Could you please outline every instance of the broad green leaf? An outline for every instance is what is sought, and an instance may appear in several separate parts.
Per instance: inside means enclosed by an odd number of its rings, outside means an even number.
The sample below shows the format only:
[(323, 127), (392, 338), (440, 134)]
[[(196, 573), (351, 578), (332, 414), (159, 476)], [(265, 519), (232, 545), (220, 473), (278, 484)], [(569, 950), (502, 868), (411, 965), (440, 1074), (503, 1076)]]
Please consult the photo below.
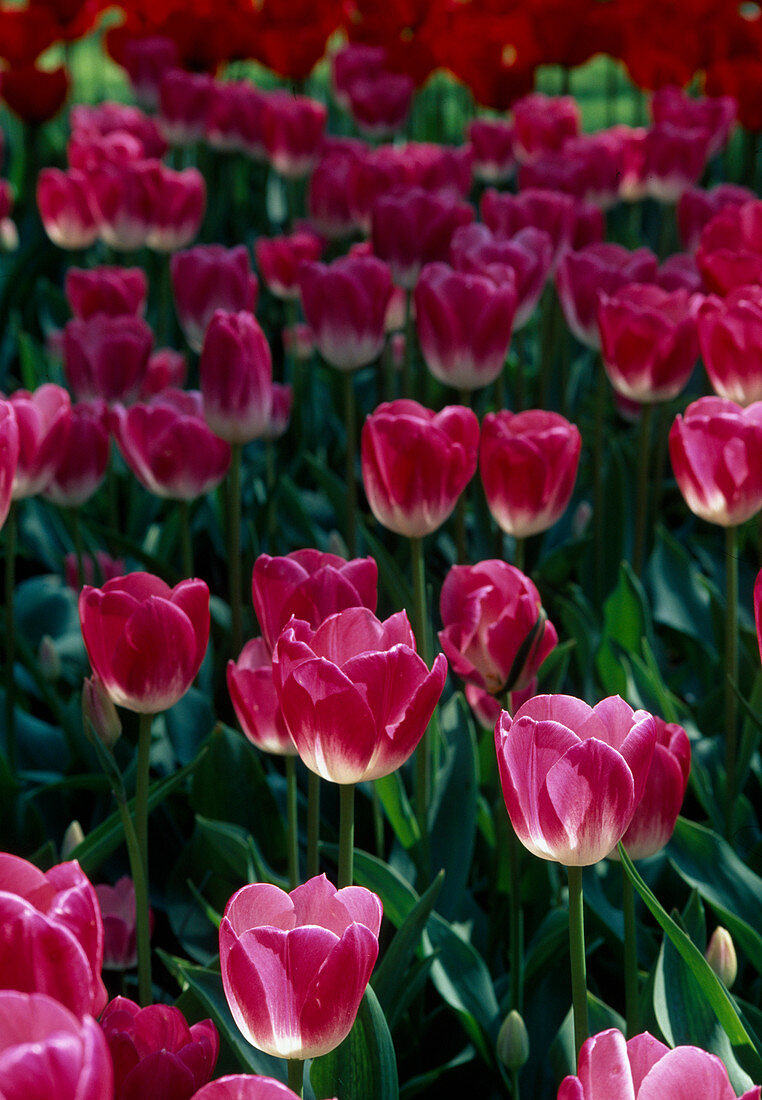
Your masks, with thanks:
[(704, 579), (694, 561), (681, 544), (660, 525), (656, 533), (655, 545), (647, 566), (646, 582), (651, 595), (653, 619), (693, 638), (711, 653), (714, 647), (714, 634), (710, 595)]
[(625, 698), (628, 693), (628, 680), (623, 668), (619, 650), (636, 654), (640, 653), (642, 639), (650, 634), (651, 627), (644, 589), (627, 562), (622, 562), (617, 585), (604, 602), (604, 626), (599, 648), (595, 658), (595, 666), (603, 688), (609, 694), (620, 694)]
[(310, 1083), (318, 1100), (340, 1096), (342, 1100), (398, 1100), (399, 1090), (395, 1052), (384, 1014), (372, 988), (368, 987), (361, 1003), (356, 1020), (349, 1035), (336, 1049), (312, 1061), (309, 1075)]
[[(419, 900), (417, 893), (408, 881), (386, 862), (366, 852), (355, 850), (354, 857), (354, 877), (355, 883), (373, 891), (381, 897), (384, 909), (384, 915), (396, 928), (400, 928)], [(329, 854), (338, 854), (337, 846), (323, 845), (322, 850)]]
[(395, 835), (404, 848), (411, 849), (420, 841), (420, 828), (406, 793), (400, 771), (398, 770), (376, 780), (374, 785), (383, 809)]
[(408, 985), (410, 968), (419, 946), (424, 929), (441, 890), (444, 874), (442, 870), (432, 884), (416, 903), (388, 946), (381, 963), (376, 969), (372, 983), (377, 996), (388, 1019), (398, 1016), (398, 1005)]
[(472, 865), (477, 823), (478, 771), (477, 746), (469, 709), (462, 694), (458, 691), (440, 711), (440, 721), (445, 750), (434, 791), (430, 832), (430, 850), (432, 871), (444, 870), (446, 876), (439, 903), (439, 912), (450, 920), (460, 915), (461, 902)]

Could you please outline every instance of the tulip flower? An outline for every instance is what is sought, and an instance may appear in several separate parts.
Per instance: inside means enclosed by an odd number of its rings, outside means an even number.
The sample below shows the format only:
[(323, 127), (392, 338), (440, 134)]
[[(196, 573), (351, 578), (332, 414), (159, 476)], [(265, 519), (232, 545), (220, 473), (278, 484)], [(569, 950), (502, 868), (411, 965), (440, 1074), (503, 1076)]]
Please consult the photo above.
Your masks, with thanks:
[(378, 75), (383, 72), (387, 54), (385, 47), (361, 43), (349, 42), (331, 55), (331, 82), (334, 99), (343, 109), (349, 109), (349, 88), (358, 77)]
[(762, 201), (755, 199), (743, 204), (725, 206), (708, 222), (702, 231), (696, 256), (698, 265), (708, 289), (714, 293), (725, 296), (735, 287), (762, 283)]
[(136, 160), (118, 164), (105, 164), (96, 171), (89, 174), (93, 209), (95, 213), (99, 237), (112, 248), (121, 251), (136, 251), (146, 245), (154, 218), (155, 166), (152, 161)]
[(174, 253), (170, 262), (170, 268), (173, 292), (178, 319), (190, 347), (198, 353), (202, 350), (204, 334), (215, 311), (221, 309), (233, 313), (241, 311), (253, 312), (256, 306), (258, 293), (258, 282), (251, 270), (248, 252), (243, 244), (228, 250), (220, 245), (200, 245), (191, 249)]
[(114, 1063), (114, 1100), (127, 1100), (139, 1096), (144, 1100), (189, 1100), (211, 1077), (219, 1052), (219, 1036), (215, 1026), (209, 1018), (189, 1027), (181, 1011), (171, 1005), (152, 1004), (142, 1008), (127, 998), (118, 996), (107, 1004), (100, 1021), (100, 1026), (105, 1037)]
[(409, 115), (415, 87), (413, 80), (406, 73), (380, 72), (362, 74), (350, 82), (347, 89), (348, 106), (358, 130), (365, 136), (377, 138), (389, 138), (403, 128)]
[(380, 354), (384, 344), (386, 311), (392, 292), (391, 275), (385, 263), (373, 256), (355, 257), (341, 257), (328, 265), (313, 263), (302, 265), (299, 274), (299, 283), (305, 318), (312, 331), (317, 348), (328, 363), (342, 371), (352, 371), (373, 362)]
[(267, 442), (271, 442), (281, 438), (288, 428), (292, 411), (294, 394), (292, 386), (274, 383), (272, 389), (272, 402), (269, 420), (261, 438)]
[(474, 565), (456, 565), (449, 570), (441, 591), (440, 611), (444, 629), (439, 632), (439, 641), (453, 671), (467, 681), (493, 694), (522, 689), (533, 679), (542, 663), (557, 643), (557, 633), (543, 611), (540, 595), (532, 581), (512, 565), (500, 560), (487, 560)]
[(84, 322), (97, 313), (113, 316), (126, 315), (137, 315), (143, 312), (148, 290), (147, 278), (142, 268), (101, 267), (92, 269), (68, 268), (65, 278), (65, 295), (74, 316)]
[(580, 204), (569, 195), (532, 188), (515, 195), (490, 189), (484, 192), (481, 202), (481, 213), (483, 221), (496, 237), (513, 237), (521, 229), (532, 227), (548, 233), (552, 243), (552, 253), (551, 270), (554, 271), (563, 252), (573, 246)]
[(220, 959), (224, 991), (236, 1024), (248, 1042), (267, 1053), (289, 1059), (317, 1058), (338, 1046), (351, 1029), (377, 957), (382, 905), (377, 895), (359, 886), (336, 890), (324, 875), (312, 878), (289, 894), (269, 884), (246, 885), (229, 900), (220, 928)]
[(12, 493), (12, 500), (22, 499), (39, 494), (51, 481), (64, 448), (71, 424), (71, 402), (68, 394), (62, 387), (47, 382), (32, 393), (24, 390), (16, 390), (8, 400), (13, 408), (18, 428), (18, 458)]
[(13, 405), (8, 401), (0, 400), (0, 529), (4, 524), (11, 506), (13, 485), (18, 461), (19, 449), (19, 430)]
[(228, 152), (239, 152), (259, 161), (265, 159), (262, 131), (262, 117), (268, 94), (247, 81), (213, 82), (205, 117), (205, 139), (212, 148)]
[(301, 178), (308, 175), (317, 160), (327, 120), (327, 110), (323, 104), (304, 96), (295, 96), (285, 92), (271, 92), (267, 97), (263, 109), (261, 122), (263, 142), (268, 157), (276, 170), (286, 178)]
[(437, 530), (452, 512), (459, 496), (475, 472), (478, 446), (478, 422), (474, 412), (462, 406), (448, 406), (436, 414), (413, 401), (403, 399), (380, 405), (367, 419), (362, 430), (361, 445), (363, 482), (371, 510), (381, 524), (391, 530), (411, 538), (420, 538)]
[(456, 230), (451, 242), (450, 259), (455, 270), (488, 276), (499, 285), (505, 282), (515, 287), (517, 303), (512, 330), (517, 331), (525, 326), (534, 312), (542, 294), (552, 264), (553, 248), (550, 235), (529, 225), (510, 237), (497, 236), (481, 222)]
[(122, 64), (128, 76), (132, 90), (138, 103), (143, 107), (154, 109), (158, 106), (160, 84), (165, 74), (180, 67), (177, 44), (171, 38), (161, 35), (149, 35), (141, 38), (130, 38), (125, 42), (122, 57)]
[(693, 255), (686, 253), (674, 253), (665, 259), (660, 266), (655, 279), (656, 285), (668, 292), (684, 289), (691, 295), (704, 294), (704, 282)]
[(721, 183), (707, 190), (699, 187), (689, 187), (681, 195), (677, 208), (677, 220), (680, 239), (685, 250), (692, 253), (697, 249), (703, 229), (713, 217), (727, 207), (740, 206), (756, 198), (754, 192), (745, 187), (730, 183)]
[(725, 298), (709, 297), (704, 300), (698, 315), (698, 331), (702, 357), (713, 389), (717, 395), (744, 406), (762, 400), (762, 289), (756, 286), (734, 288)]
[(717, 926), (713, 932), (706, 949), (705, 957), (712, 970), (728, 989), (732, 987), (737, 976), (738, 966), (736, 950), (732, 937), (728, 930), (721, 926)]
[(651, 99), (650, 107), (652, 116), (657, 125), (668, 122), (683, 130), (700, 129), (707, 131), (708, 153), (712, 157), (725, 146), (736, 120), (738, 105), (735, 99), (729, 95), (715, 97), (703, 96), (695, 98), (686, 94), (682, 89), (673, 85), (657, 88)]
[(71, 421), (66, 443), (62, 446), (54, 474), (42, 493), (45, 498), (60, 506), (73, 509), (81, 507), (96, 491), (105, 477), (110, 451), (110, 437), (107, 424), (107, 406), (101, 401), (75, 403), (71, 409)]
[(177, 67), (165, 73), (159, 84), (159, 126), (164, 137), (173, 145), (192, 145), (201, 140), (205, 134), (206, 116), (211, 101), (213, 80), (207, 73), (191, 73)]
[(468, 127), (468, 138), (474, 154), (473, 167), (474, 177), (482, 183), (493, 185), (507, 182), (511, 178), (516, 166), (515, 144), (516, 140), (514, 126), (505, 119), (479, 118), (471, 121)]
[(106, 1003), (106, 991), (101, 978), (103, 954), (103, 927), (95, 890), (76, 861), (59, 864), (44, 873), (27, 861), (7, 853), (0, 853), (0, 923), (3, 933), (0, 949), (0, 989), (12, 989), (26, 993), (46, 993), (78, 1016), (98, 1015)]
[(410, 291), (414, 287), (422, 267), (427, 263), (447, 260), (451, 239), (456, 229), (473, 221), (474, 212), (472, 207), (445, 193), (432, 193), (420, 187), (407, 187), (379, 198), (372, 209), (372, 237), (374, 253), (389, 264), (395, 283)]
[(64, 330), (64, 367), (68, 383), (79, 400), (132, 401), (136, 399), (144, 379), (153, 342), (153, 334), (149, 325), (141, 318), (134, 316), (109, 316), (99, 313), (86, 320), (75, 319), (68, 322)]
[(572, 96), (549, 96), (539, 93), (532, 93), (517, 100), (513, 105), (517, 157), (523, 161), (529, 161), (544, 153), (560, 150), (567, 138), (576, 136), (580, 127), (580, 109)]
[(656, 276), (658, 261), (650, 249), (642, 248), (632, 252), (620, 245), (605, 242), (592, 244), (578, 251), (567, 251), (560, 260), (556, 273), (556, 287), (567, 324), (580, 342), (597, 351), (600, 347), (600, 337), (596, 317), (597, 304), (600, 292), (610, 296), (626, 284), (651, 282)]
[[(622, 843), (632, 860), (646, 858), (661, 850), (671, 838), (682, 804), (690, 774), (691, 754), (690, 742), (684, 729), (676, 723), (667, 723), (659, 717), (654, 717), (656, 728), (656, 744), (644, 791), (631, 822), (622, 838)], [(611, 854), (613, 858), (618, 858), (615, 848)]]
[(236, 715), (246, 737), (262, 751), (284, 756), (295, 755), (297, 750), (285, 725), (273, 679), (272, 664), (272, 652), (263, 638), (257, 637), (246, 643), (237, 661), (229, 660), (227, 666), (227, 686)]
[(230, 1075), (218, 1079), (206, 1085), (194, 1095), (193, 1100), (299, 1100), (298, 1095), (286, 1085), (276, 1079), (257, 1075)]
[(232, 444), (242, 444), (264, 435), (270, 420), (272, 402), (272, 359), (266, 336), (254, 316), (244, 311), (233, 313), (218, 309), (214, 314), (205, 334), (199, 369), (205, 419), (214, 433)]
[[(627, 1042), (620, 1031), (613, 1028), (597, 1033), (585, 1042), (579, 1054), (577, 1075), (564, 1078), (558, 1092), (558, 1100), (592, 1100), (605, 1094), (606, 1100), (683, 1100), (688, 1096), (709, 1097), (718, 1100), (736, 1100), (736, 1092), (730, 1083), (727, 1070), (719, 1058), (697, 1047), (684, 1045), (671, 1049), (646, 1032), (635, 1036)], [(739, 1100), (760, 1100), (760, 1090), (759, 1085), (745, 1092)]]
[(88, 1015), (79, 1018), (57, 1000), (41, 993), (29, 993), (2, 990), (0, 994), (0, 1078), (3, 1096), (11, 1100), (92, 1100), (102, 1100), (113, 1097), (113, 1074), (112, 1063), (103, 1034), (94, 1019)]
[(664, 121), (655, 125), (646, 132), (644, 144), (644, 159), (643, 176), (647, 193), (661, 203), (675, 203), (689, 186), (695, 185), (702, 175), (710, 154), (710, 136), (704, 127), (687, 127)]
[(144, 158), (158, 159), (164, 156), (168, 147), (154, 119), (139, 108), (128, 104), (111, 101), (107, 101), (92, 105), (78, 104), (70, 109), (70, 123), (73, 134), (84, 134), (94, 137), (106, 137), (115, 135), (126, 135), (139, 141)]
[(36, 194), (38, 207), (45, 231), (52, 242), (60, 248), (75, 250), (87, 248), (97, 240), (98, 230), (89, 180), (84, 173), (74, 170), (64, 171), (54, 168), (43, 168), (39, 175)]
[(105, 969), (124, 971), (135, 967), (137, 963), (136, 914), (136, 897), (134, 884), (130, 876), (122, 876), (113, 886), (106, 884), (95, 885), (95, 890), (102, 916), (104, 935), (104, 950), (103, 965)]
[(359, 155), (355, 150), (342, 148), (326, 150), (316, 165), (309, 179), (307, 201), (310, 222), (319, 233), (330, 240), (341, 239), (351, 234), (356, 227), (356, 219), (350, 207), (348, 191), (352, 165)]
[(149, 356), (148, 364), (138, 396), (139, 400), (146, 401), (170, 388), (180, 389), (185, 385), (188, 369), (188, 364), (185, 355), (172, 348), (159, 348)]
[(257, 237), (254, 248), (256, 261), (261, 277), (268, 288), (276, 297), (287, 300), (298, 299), (300, 291), (299, 286), (299, 269), (302, 264), (318, 261), (322, 251), (322, 241), (317, 235), (306, 229), (300, 229), (290, 235), (271, 238)]
[(150, 179), (151, 215), (146, 241), (148, 247), (160, 252), (171, 252), (187, 247), (199, 231), (206, 207), (206, 185), (203, 175), (196, 169), (191, 167), (180, 171), (175, 171), (158, 162)]

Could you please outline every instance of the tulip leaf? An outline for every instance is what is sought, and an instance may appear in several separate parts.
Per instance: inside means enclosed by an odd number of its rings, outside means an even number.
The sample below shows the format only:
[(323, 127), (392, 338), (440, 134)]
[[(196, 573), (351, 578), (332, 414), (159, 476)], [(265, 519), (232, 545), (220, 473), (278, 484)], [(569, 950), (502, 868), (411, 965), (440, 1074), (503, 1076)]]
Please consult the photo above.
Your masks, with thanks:
[(399, 1100), (399, 1087), (395, 1052), (384, 1014), (372, 988), (368, 987), (362, 1001), (353, 1027), (346, 1039), (334, 1050), (312, 1061), (309, 1076), (310, 1083), (318, 1100), (340, 1096), (342, 1100)]
[(418, 900), (395, 935), (375, 972), (372, 983), (377, 996), (392, 1027), (391, 1017), (399, 1015), (398, 1005), (408, 986), (410, 966), (420, 943), (422, 935), (440, 892), (445, 873), (441, 870), (429, 888)]
[(603, 688), (609, 694), (628, 695), (628, 678), (617, 649), (630, 653), (640, 653), (642, 639), (651, 633), (651, 625), (644, 589), (627, 562), (621, 562), (618, 584), (605, 600), (603, 609), (604, 627), (598, 651), (595, 657), (595, 666)]
[(653, 617), (655, 621), (691, 637), (710, 652), (713, 648), (714, 633), (711, 612), (711, 600), (706, 581), (683, 546), (660, 525), (656, 532), (655, 547), (647, 565), (646, 578), (651, 597)]
[(478, 818), (478, 750), (469, 708), (462, 693), (457, 692), (440, 711), (441, 730), (445, 748), (434, 791), (429, 833), (432, 871), (444, 869), (446, 875), (438, 910), (445, 918), (454, 919), (460, 915), (462, 899), (472, 865)]
[(727, 991), (714, 973), (702, 954), (686, 933), (668, 914), (642, 878), (620, 842), (619, 847), (620, 858), (627, 874), (646, 905), (674, 946), (692, 973), (700, 993), (710, 1004), (733, 1047), (736, 1058), (756, 1079), (762, 1079), (762, 1060), (758, 1041), (748, 1031)]
[[(418, 895), (408, 881), (395, 869), (389, 864), (368, 853), (356, 849), (354, 855), (354, 879), (355, 883), (373, 891), (381, 897), (385, 916), (395, 927), (400, 928), (418, 901)], [(334, 856), (338, 854), (337, 845), (321, 845), (321, 851)]]
[(405, 789), (400, 772), (398, 770), (375, 780), (375, 789), (388, 820), (397, 838), (405, 849), (413, 848), (420, 840), (420, 829)]

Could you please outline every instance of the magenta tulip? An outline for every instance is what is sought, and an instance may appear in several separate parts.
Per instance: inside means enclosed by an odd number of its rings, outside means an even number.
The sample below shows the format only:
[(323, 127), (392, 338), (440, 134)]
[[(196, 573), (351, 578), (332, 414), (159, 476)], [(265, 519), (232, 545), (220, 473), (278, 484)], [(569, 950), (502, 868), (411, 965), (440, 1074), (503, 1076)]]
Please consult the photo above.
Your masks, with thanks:
[(143, 312), (148, 290), (147, 278), (142, 268), (100, 267), (92, 269), (68, 268), (65, 278), (65, 293), (74, 317), (85, 321), (99, 312), (110, 316), (135, 315)]
[(211, 103), (213, 78), (205, 73), (190, 73), (181, 68), (174, 68), (165, 73), (159, 84), (159, 124), (163, 135), (172, 145), (192, 145), (201, 140), (205, 132), (207, 112)]
[(406, 537), (419, 538), (436, 531), (451, 514), (460, 495), (476, 470), (479, 433), (478, 421), (473, 411), (463, 406), (448, 406), (436, 413), (411, 400), (401, 399), (380, 405), (364, 422), (361, 439), (362, 477), (369, 505), (374, 515), (383, 526)]
[(141, 318), (134, 316), (109, 316), (98, 312), (88, 320), (75, 319), (68, 322), (64, 331), (64, 367), (68, 383), (78, 400), (131, 401), (136, 399), (144, 380), (153, 343), (153, 334), (149, 325)]
[(658, 201), (664, 203), (675, 203), (689, 186), (695, 185), (703, 173), (710, 153), (708, 131), (701, 127), (688, 128), (666, 121), (657, 124), (647, 130), (643, 148), (644, 156), (643, 177), (647, 193)]
[(762, 402), (757, 402), (744, 409), (729, 400), (718, 397), (704, 397), (690, 404), (684, 414), (677, 416), (670, 431), (669, 446), (672, 468), (682, 495), (691, 511), (708, 522), (726, 527), (739, 525), (762, 509)]
[(24, 390), (16, 390), (8, 400), (13, 408), (18, 428), (18, 458), (11, 499), (16, 500), (36, 495), (45, 489), (53, 477), (62, 453), (65, 447), (71, 424), (71, 403), (69, 395), (63, 388), (47, 382), (32, 393)]
[(153, 1004), (143, 1008), (125, 997), (117, 996), (106, 1006), (100, 1021), (114, 1065), (114, 1100), (189, 1100), (211, 1077), (219, 1052), (219, 1036), (215, 1026), (209, 1018), (189, 1027), (179, 1008), (163, 1004)]
[(513, 105), (517, 157), (523, 161), (529, 161), (544, 153), (560, 150), (567, 138), (576, 136), (580, 128), (580, 110), (573, 96), (550, 96), (540, 93), (531, 93), (517, 100)]
[(64, 171), (54, 168), (44, 168), (38, 176), (36, 197), (41, 219), (46, 232), (51, 241), (60, 248), (75, 250), (87, 248), (94, 243), (98, 235), (98, 228), (89, 180), (84, 173), (74, 170)]
[[(672, 835), (682, 805), (690, 774), (691, 756), (690, 741), (684, 729), (676, 723), (667, 723), (659, 717), (654, 717), (656, 728), (656, 744), (644, 791), (631, 822), (622, 838), (622, 843), (631, 859), (642, 859), (657, 853), (667, 844)], [(616, 848), (611, 854), (617, 858)]]
[(349, 88), (356, 79), (365, 76), (375, 76), (384, 71), (387, 54), (385, 47), (361, 43), (349, 42), (331, 55), (330, 60), (332, 93), (337, 103), (344, 109), (349, 109)]
[(372, 209), (372, 237), (374, 253), (389, 264), (395, 283), (411, 291), (424, 264), (447, 260), (452, 237), (456, 229), (475, 220), (473, 208), (445, 192), (431, 192), (419, 187), (406, 187), (378, 198)]
[(681, 195), (677, 209), (677, 220), (680, 239), (684, 248), (691, 253), (697, 249), (703, 229), (713, 217), (727, 207), (740, 206), (756, 198), (752, 191), (745, 187), (730, 183), (721, 183), (707, 190), (699, 187), (689, 187)]
[(28, 994), (2, 990), (0, 994), (0, 1092), (5, 1100), (91, 1100), (110, 1100), (113, 1095), (113, 1069), (106, 1042), (97, 1023), (89, 1015), (79, 1019), (61, 1003), (41, 993)]
[(707, 96), (691, 97), (681, 89), (673, 85), (667, 85), (655, 90), (650, 103), (651, 114), (656, 125), (667, 122), (682, 130), (702, 129), (707, 132), (708, 149), (710, 157), (720, 151), (726, 144), (736, 120), (738, 105), (735, 99), (729, 95), (715, 97)]
[(104, 480), (110, 453), (110, 438), (107, 422), (107, 405), (101, 401), (75, 403), (71, 410), (71, 424), (66, 443), (62, 446), (54, 474), (42, 493), (45, 498), (60, 506), (77, 509), (92, 497)]
[(198, 672), (206, 650), (209, 632), (209, 589), (201, 579), (184, 580), (172, 589), (152, 574), (137, 572), (106, 582), (101, 589), (84, 586), (79, 598), (79, 610), (84, 641), (92, 667), (114, 703), (142, 714), (153, 714), (171, 707), (185, 694)]
[(308, 175), (318, 158), (327, 119), (327, 111), (324, 105), (306, 96), (295, 96), (283, 91), (269, 92), (263, 107), (261, 123), (263, 142), (268, 158), (279, 173), (288, 178), (301, 178)]
[(11, 506), (13, 486), (17, 467), (19, 452), (19, 431), (14, 408), (11, 402), (0, 399), (0, 529), (4, 524)]
[(536, 696), (522, 705), (513, 717), (503, 711), (494, 733), (501, 783), (507, 811), (520, 842), (535, 856), (569, 866), (587, 866), (604, 858), (623, 836), (642, 797), (656, 742), (656, 724), (650, 713), (632, 710), (619, 696), (608, 697), (592, 707), (575, 697), (560, 695)]
[(352, 371), (373, 362), (380, 354), (384, 344), (386, 311), (392, 294), (391, 274), (385, 263), (373, 256), (348, 256), (337, 259), (328, 265), (317, 263), (304, 264), (300, 269), (299, 282), (305, 318), (312, 331), (317, 348), (328, 363), (342, 371)]
[(155, 163), (138, 159), (119, 164), (105, 164), (88, 176), (99, 237), (112, 248), (121, 251), (135, 251), (146, 246), (154, 215)]
[(724, 206), (706, 225), (702, 231), (696, 256), (698, 265), (708, 289), (712, 292), (724, 296), (736, 287), (762, 283), (762, 201), (755, 199), (744, 204)]
[(514, 237), (522, 228), (533, 227), (548, 233), (552, 243), (552, 254), (551, 269), (554, 271), (560, 257), (568, 248), (575, 247), (574, 242), (580, 205), (573, 197), (558, 192), (548, 191), (532, 188), (515, 195), (490, 189), (484, 192), (481, 202), (481, 215), (486, 226), (498, 237)]
[(349, 186), (352, 165), (359, 155), (357, 150), (350, 148), (326, 149), (314, 169), (309, 180), (307, 199), (310, 222), (319, 233), (330, 240), (339, 240), (351, 234), (356, 229), (356, 218), (350, 207)]
[(148, 363), (138, 397), (142, 401), (147, 401), (170, 388), (181, 389), (187, 380), (188, 364), (185, 354), (172, 348), (160, 348), (153, 352), (149, 357)]
[(254, 247), (256, 262), (261, 276), (271, 293), (283, 300), (299, 299), (299, 269), (302, 264), (318, 261), (322, 251), (322, 240), (309, 230), (301, 229), (291, 234), (272, 238), (258, 237)]
[(501, 560), (487, 560), (474, 565), (456, 565), (449, 570), (443, 585), (440, 600), (440, 612), (444, 628), (437, 637), (453, 671), (465, 680), (493, 694), (522, 689), (533, 679), (542, 663), (557, 643), (557, 633), (543, 611), (540, 595), (532, 581), (515, 567)]
[(169, 72), (180, 67), (178, 48), (176, 44), (171, 38), (161, 35), (150, 35), (139, 38), (128, 38), (124, 44), (122, 56), (122, 64), (127, 74), (133, 92), (138, 103), (145, 108), (155, 109), (158, 105), (161, 80)]
[(284, 718), (303, 763), (312, 771), (334, 783), (351, 784), (388, 775), (408, 760), (424, 732), (443, 689), (447, 664), (444, 655), (439, 653), (430, 672), (416, 650), (415, 639), (404, 610), (381, 623), (368, 608), (351, 607), (327, 618), (315, 631), (305, 621), (293, 619), (277, 641), (273, 657), (273, 675)]
[(377, 895), (359, 886), (336, 890), (324, 875), (312, 878), (289, 894), (270, 884), (246, 885), (229, 900), (220, 928), (220, 958), (224, 991), (235, 1021), (248, 1043), (276, 1057), (305, 1059), (321, 1056), (339, 1045), (351, 1029), (377, 957), (382, 905)]
[(705, 299), (698, 315), (698, 331), (702, 357), (712, 386), (716, 394), (744, 406), (762, 400), (762, 288), (757, 286), (735, 288), (723, 299), (712, 296)]
[(558, 413), (530, 409), (517, 414), (505, 410), (485, 415), (482, 427), (479, 458), (480, 474), (490, 512), (501, 529), (516, 538), (525, 538), (548, 529), (560, 518), (567, 506), (574, 488), (581, 449), (581, 437), (577, 428)]
[(171, 277), (176, 310), (179, 321), (189, 345), (196, 353), (201, 351), (205, 331), (215, 311), (221, 309), (234, 313), (241, 311), (253, 312), (257, 302), (258, 282), (251, 270), (248, 252), (244, 244), (228, 249), (220, 245), (200, 245), (186, 251), (175, 252), (170, 261)]
[(470, 122), (468, 128), (468, 139), (473, 151), (473, 172), (476, 179), (488, 185), (495, 185), (507, 182), (516, 169), (515, 130), (512, 123), (500, 118), (477, 118)]
[(106, 884), (95, 885), (95, 890), (102, 916), (104, 935), (104, 945), (103, 968), (122, 971), (134, 968), (137, 964), (136, 920), (136, 898), (133, 880), (128, 876), (122, 876), (113, 886)]
[(230, 1075), (218, 1079), (205, 1086), (194, 1095), (193, 1100), (299, 1100), (296, 1094), (284, 1084), (276, 1079), (257, 1075)]
[[(559, 1089), (558, 1100), (633, 1100), (689, 1100), (700, 1097), (715, 1100), (736, 1100), (736, 1092), (730, 1083), (727, 1071), (720, 1059), (695, 1046), (679, 1046), (671, 1050), (647, 1032), (637, 1035), (627, 1042), (621, 1032), (613, 1028), (594, 1035), (585, 1041), (579, 1053), (578, 1075), (565, 1077)], [(740, 1100), (760, 1100), (760, 1087), (756, 1086), (744, 1093)]]
[(363, 73), (350, 82), (347, 89), (348, 106), (358, 130), (365, 136), (377, 138), (389, 138), (403, 128), (410, 112), (415, 85), (411, 77), (404, 73), (391, 72)]
[(146, 241), (148, 247), (160, 252), (172, 252), (187, 247), (198, 234), (206, 207), (206, 185), (203, 175), (196, 169), (191, 167), (180, 171), (175, 171), (158, 162), (150, 179), (151, 201), (151, 216)]
[(580, 342), (596, 350), (600, 350), (600, 337), (597, 321), (597, 303), (601, 291), (610, 296), (626, 284), (651, 282), (655, 279), (658, 265), (657, 257), (648, 249), (642, 248), (632, 252), (620, 245), (605, 242), (592, 244), (578, 251), (568, 251), (560, 259), (556, 273), (556, 287), (567, 324)]
[(213, 432), (229, 443), (246, 443), (267, 433), (272, 407), (272, 358), (267, 338), (254, 316), (247, 312), (229, 313), (218, 309), (214, 314), (205, 334), (199, 369), (205, 419)]
[(297, 750), (285, 724), (273, 679), (272, 662), (272, 652), (263, 638), (257, 637), (246, 643), (237, 661), (229, 660), (227, 666), (227, 687), (237, 718), (246, 737), (262, 751), (279, 755), (295, 755)]

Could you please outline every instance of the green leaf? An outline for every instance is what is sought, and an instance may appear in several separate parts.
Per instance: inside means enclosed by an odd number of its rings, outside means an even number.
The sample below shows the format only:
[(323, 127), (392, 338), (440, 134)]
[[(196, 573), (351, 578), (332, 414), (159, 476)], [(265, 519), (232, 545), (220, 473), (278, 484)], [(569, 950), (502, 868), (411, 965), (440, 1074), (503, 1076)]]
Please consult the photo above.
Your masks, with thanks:
[(384, 1014), (372, 988), (368, 986), (350, 1034), (335, 1050), (311, 1062), (309, 1078), (317, 1100), (339, 1096), (344, 1100), (399, 1100), (399, 1088), (395, 1052)]
[[(355, 883), (373, 891), (381, 897), (384, 909), (384, 915), (396, 928), (400, 928), (419, 900), (417, 893), (407, 880), (389, 864), (368, 853), (356, 849), (354, 855), (354, 877)], [(321, 849), (327, 853), (337, 855), (339, 849), (334, 845), (321, 845)]]
[(405, 849), (413, 848), (420, 840), (420, 829), (406, 792), (400, 772), (398, 770), (374, 781), (375, 789), (394, 834)]
[[(556, 1079), (560, 1080), (567, 1075), (576, 1073), (577, 1062), (575, 1048), (573, 1016), (573, 1008), (570, 1008), (550, 1047), (549, 1055)], [(587, 995), (588, 1021), (591, 1035), (613, 1027), (626, 1034), (626, 1022), (620, 1014), (588, 990)]]
[(595, 658), (595, 665), (603, 687), (606, 693), (627, 695), (628, 682), (617, 647), (627, 653), (640, 653), (642, 639), (650, 634), (651, 626), (644, 589), (627, 562), (621, 562), (617, 586), (604, 601), (604, 627), (598, 651)]
[(649, 560), (646, 577), (651, 597), (653, 620), (691, 637), (709, 652), (713, 652), (715, 636), (711, 611), (711, 598), (705, 580), (694, 561), (681, 544), (659, 525), (656, 534), (655, 547)]
[(372, 985), (392, 1028), (399, 1015), (399, 1005), (409, 983), (409, 973), (412, 961), (419, 946), (424, 929), (439, 895), (444, 877), (442, 870), (428, 889), (416, 903), (395, 935), (385, 953), (382, 962), (376, 969)]

